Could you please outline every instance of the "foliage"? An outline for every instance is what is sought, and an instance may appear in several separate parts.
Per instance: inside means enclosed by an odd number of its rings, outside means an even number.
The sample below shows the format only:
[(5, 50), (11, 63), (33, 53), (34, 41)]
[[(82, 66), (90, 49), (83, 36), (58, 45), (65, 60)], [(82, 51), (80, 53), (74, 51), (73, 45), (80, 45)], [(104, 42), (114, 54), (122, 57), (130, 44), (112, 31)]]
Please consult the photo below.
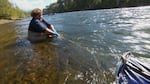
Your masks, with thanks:
[(0, 15), (0, 19), (13, 19), (22, 18), (26, 16), (26, 13), (21, 10), (17, 7), (13, 7), (11, 3), (7, 0), (0, 0), (0, 12), (1, 10)]
[(135, 6), (150, 5), (150, 0), (59, 0), (55, 3), (51, 4), (44, 9), (44, 13), (48, 13), (59, 12), (66, 12), (71, 11), (86, 10), (95, 9), (110, 8), (125, 7)]

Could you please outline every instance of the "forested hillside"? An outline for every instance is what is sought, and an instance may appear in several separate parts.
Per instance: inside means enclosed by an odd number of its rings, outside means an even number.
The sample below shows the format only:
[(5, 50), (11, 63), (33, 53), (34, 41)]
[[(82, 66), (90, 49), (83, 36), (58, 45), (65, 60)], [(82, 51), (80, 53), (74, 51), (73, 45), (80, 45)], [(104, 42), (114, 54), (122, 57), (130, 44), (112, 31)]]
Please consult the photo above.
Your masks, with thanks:
[(0, 0), (0, 19), (15, 19), (22, 18), (26, 16), (26, 13), (21, 10), (17, 7), (15, 7), (7, 0)]
[(55, 3), (51, 4), (44, 9), (44, 13), (48, 13), (59, 12), (64, 12), (73, 11), (86, 10), (97, 9), (112, 8), (126, 7), (141, 6), (150, 5), (150, 0), (59, 0)]

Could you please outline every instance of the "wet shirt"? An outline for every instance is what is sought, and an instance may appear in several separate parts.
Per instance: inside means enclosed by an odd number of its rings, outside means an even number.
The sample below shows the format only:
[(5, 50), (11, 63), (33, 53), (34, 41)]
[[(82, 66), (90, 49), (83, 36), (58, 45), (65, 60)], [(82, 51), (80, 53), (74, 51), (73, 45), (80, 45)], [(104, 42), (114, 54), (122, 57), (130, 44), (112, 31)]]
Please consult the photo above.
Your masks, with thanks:
[(33, 32), (40, 32), (38, 33), (43, 32), (47, 29), (46, 28), (50, 27), (50, 24), (43, 19), (42, 20), (41, 22), (39, 19), (37, 19), (33, 18), (30, 23), (29, 26), (28, 30), (32, 31)]

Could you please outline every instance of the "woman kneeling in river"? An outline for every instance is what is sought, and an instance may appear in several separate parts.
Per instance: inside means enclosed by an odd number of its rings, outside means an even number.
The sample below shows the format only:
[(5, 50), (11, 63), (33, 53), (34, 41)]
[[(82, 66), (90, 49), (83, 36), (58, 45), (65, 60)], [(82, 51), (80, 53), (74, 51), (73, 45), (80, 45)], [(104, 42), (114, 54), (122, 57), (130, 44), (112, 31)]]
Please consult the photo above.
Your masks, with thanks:
[(42, 17), (42, 11), (38, 8), (34, 8), (36, 9), (33, 9), (31, 13), (32, 19), (30, 22), (28, 30), (28, 38), (31, 42), (35, 42), (44, 40), (48, 38), (48, 37), (52, 37), (56, 35), (55, 32), (54, 26), (51, 24), (45, 21)]

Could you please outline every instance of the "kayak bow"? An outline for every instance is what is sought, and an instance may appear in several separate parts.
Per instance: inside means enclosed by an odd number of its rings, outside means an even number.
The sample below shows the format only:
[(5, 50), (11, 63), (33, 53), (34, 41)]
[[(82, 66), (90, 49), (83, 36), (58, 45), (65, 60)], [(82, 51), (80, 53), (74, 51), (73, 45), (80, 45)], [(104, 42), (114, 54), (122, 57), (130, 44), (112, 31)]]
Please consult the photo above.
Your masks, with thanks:
[(116, 80), (117, 84), (150, 84), (150, 64), (142, 61), (135, 58), (131, 52), (127, 52), (122, 55), (124, 56), (121, 56), (121, 59), (118, 64), (116, 71)]

